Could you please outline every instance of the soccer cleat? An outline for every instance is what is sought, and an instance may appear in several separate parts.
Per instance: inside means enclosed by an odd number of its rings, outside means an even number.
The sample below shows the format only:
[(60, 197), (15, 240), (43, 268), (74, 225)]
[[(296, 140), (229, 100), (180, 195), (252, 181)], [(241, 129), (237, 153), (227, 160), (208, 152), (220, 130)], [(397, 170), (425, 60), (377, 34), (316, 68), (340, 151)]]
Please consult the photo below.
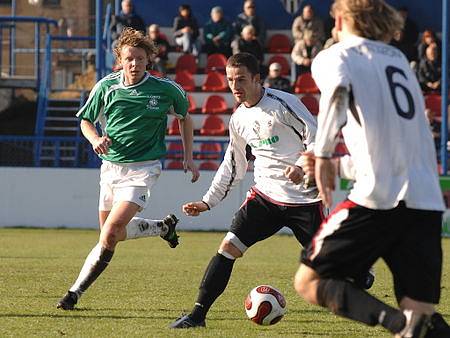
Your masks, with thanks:
[(419, 315), (415, 314), (412, 310), (404, 310), (403, 313), (406, 318), (406, 323), (404, 329), (394, 337), (399, 338), (426, 338), (428, 330), (431, 328), (431, 316), (423, 315)]
[(189, 315), (184, 315), (180, 317), (177, 320), (170, 324), (169, 328), (180, 329), (185, 329), (199, 327), (206, 327), (206, 325), (204, 320), (199, 323), (195, 322)]
[(179, 220), (178, 219), (175, 215), (171, 214), (164, 218), (162, 222), (166, 225), (168, 229), (166, 234), (164, 236), (160, 236), (165, 240), (166, 240), (171, 248), (175, 248), (179, 243), (178, 239), (179, 237), (176, 232), (176, 226)]
[(431, 324), (426, 335), (425, 334), (425, 338), (444, 338), (442, 337), (450, 338), (450, 327), (442, 316), (442, 315), (436, 312), (431, 316)]
[(77, 303), (78, 297), (75, 292), (68, 291), (64, 297), (60, 299), (58, 303), (57, 302), (57, 307), (58, 309), (69, 310), (73, 310), (76, 303)]

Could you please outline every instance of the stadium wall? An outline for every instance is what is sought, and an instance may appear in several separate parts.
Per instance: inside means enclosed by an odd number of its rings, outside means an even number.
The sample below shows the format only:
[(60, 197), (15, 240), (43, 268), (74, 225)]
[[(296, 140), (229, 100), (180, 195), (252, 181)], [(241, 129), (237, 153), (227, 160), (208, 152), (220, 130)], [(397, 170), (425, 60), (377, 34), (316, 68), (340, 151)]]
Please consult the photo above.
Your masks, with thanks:
[[(97, 210), (99, 189), (99, 169), (22, 168), (0, 167), (0, 226), (55, 227), (84, 228), (98, 228)], [(253, 173), (247, 174), (244, 180), (216, 207), (198, 217), (189, 217), (182, 215), (181, 206), (184, 202), (199, 200), (207, 190), (214, 175), (215, 171), (202, 171), (199, 181), (193, 185), (190, 181), (190, 173), (166, 170), (162, 174), (151, 193), (149, 206), (141, 215), (146, 218), (160, 219), (170, 213), (174, 213), (181, 218), (180, 229), (187, 230), (227, 230), (235, 212), (240, 207), (248, 189), (253, 183)], [(344, 196), (336, 196), (337, 201)]]

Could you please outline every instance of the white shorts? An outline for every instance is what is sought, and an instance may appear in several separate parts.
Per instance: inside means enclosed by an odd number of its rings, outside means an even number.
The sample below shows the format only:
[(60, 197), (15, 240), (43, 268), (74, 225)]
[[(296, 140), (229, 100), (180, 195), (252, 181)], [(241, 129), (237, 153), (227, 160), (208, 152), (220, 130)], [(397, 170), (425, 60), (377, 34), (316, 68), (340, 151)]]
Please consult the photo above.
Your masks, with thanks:
[(150, 195), (150, 190), (157, 180), (161, 173), (162, 165), (159, 160), (131, 163), (115, 163), (104, 160), (101, 166), (99, 208), (100, 211), (110, 211), (116, 202), (125, 201), (133, 202), (139, 206), (139, 211), (142, 211), (147, 206)]

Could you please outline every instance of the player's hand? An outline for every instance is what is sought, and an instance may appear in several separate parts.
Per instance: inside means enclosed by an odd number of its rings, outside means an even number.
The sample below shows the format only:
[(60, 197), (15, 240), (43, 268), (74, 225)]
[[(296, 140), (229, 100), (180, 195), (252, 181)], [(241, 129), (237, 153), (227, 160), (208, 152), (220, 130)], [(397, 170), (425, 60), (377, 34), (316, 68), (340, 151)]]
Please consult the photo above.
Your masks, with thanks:
[(203, 202), (202, 201), (199, 201), (195, 202), (190, 202), (183, 205), (182, 208), (183, 212), (188, 216), (198, 216), (200, 213), (208, 210), (208, 206)]
[(287, 166), (284, 172), (285, 177), (292, 181), (294, 184), (298, 184), (302, 182), (304, 174), (303, 169), (298, 166)]
[(302, 154), (297, 162), (304, 172), (305, 175), (310, 178), (314, 178), (315, 174), (315, 158), (314, 154), (311, 150), (310, 152), (306, 152), (302, 153)]
[(111, 139), (107, 136), (101, 136), (103, 137), (98, 137), (94, 139), (92, 143), (92, 147), (96, 154), (107, 154), (109, 149), (109, 147), (112, 143)]
[(192, 172), (192, 176), (191, 181), (193, 183), (197, 181), (200, 175), (200, 173), (198, 169), (193, 160), (184, 160), (183, 163), (184, 172), (190, 171)]
[(330, 208), (332, 204), (332, 193), (335, 189), (335, 183), (336, 167), (333, 159), (316, 158), (315, 173), (315, 179), (323, 202), (326, 207)]

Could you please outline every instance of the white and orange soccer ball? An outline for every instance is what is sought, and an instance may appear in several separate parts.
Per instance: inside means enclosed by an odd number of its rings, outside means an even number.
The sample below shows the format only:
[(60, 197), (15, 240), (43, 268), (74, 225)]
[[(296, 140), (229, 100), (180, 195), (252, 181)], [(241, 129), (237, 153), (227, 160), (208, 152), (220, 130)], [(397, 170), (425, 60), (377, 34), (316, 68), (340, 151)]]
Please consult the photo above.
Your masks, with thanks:
[(268, 285), (261, 285), (252, 289), (245, 300), (245, 308), (247, 316), (255, 323), (261, 325), (272, 325), (280, 321), (286, 312), (286, 300), (280, 291), (273, 287)]

